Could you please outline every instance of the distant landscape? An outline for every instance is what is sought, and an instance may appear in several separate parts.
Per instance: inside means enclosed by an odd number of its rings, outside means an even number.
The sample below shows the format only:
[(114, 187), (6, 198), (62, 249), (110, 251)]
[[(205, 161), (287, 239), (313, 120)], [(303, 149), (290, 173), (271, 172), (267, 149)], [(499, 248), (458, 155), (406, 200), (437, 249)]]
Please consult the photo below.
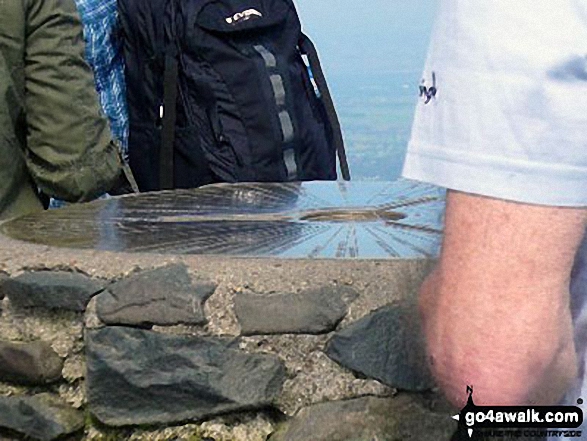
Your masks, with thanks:
[(353, 180), (394, 180), (400, 175), (407, 144), (409, 140), (412, 120), (418, 93), (418, 83), (421, 71), (398, 72), (381, 75), (362, 76), (357, 78), (350, 76), (329, 79), (343, 133)]
[(371, 0), (365, 4), (351, 0), (295, 0), (303, 27), (316, 44), (335, 103), (343, 131), (353, 180), (391, 180), (399, 176), (410, 134), (411, 125), (418, 94), (418, 86), (424, 63), (438, 0)]

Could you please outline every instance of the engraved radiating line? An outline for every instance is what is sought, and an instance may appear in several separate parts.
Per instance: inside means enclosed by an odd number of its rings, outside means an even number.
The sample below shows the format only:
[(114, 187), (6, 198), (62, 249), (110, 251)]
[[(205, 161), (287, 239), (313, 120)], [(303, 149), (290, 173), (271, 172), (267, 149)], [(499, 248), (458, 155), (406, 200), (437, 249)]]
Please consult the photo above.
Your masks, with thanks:
[(392, 225), (395, 227), (408, 229), (413, 230), (422, 231), (430, 233), (433, 233), (442, 234), (442, 229), (438, 229), (423, 225), (414, 225), (404, 224), (399, 221), (388, 221), (387, 220), (386, 225)]
[(252, 222), (257, 221), (261, 222), (266, 221), (284, 221), (293, 220), (292, 216), (284, 214), (278, 213), (252, 214), (226, 214), (218, 213), (220, 214), (208, 215), (199, 215), (171, 216), (155, 218), (154, 221), (160, 223), (192, 223), (216, 221), (237, 221)]
[[(270, 240), (266, 240), (253, 244), (241, 244), (234, 246), (227, 246), (220, 248), (208, 248), (205, 254), (215, 254), (219, 251), (230, 254), (237, 255), (247, 255), (254, 256), (263, 254), (276, 243)], [(281, 238), (281, 243), (285, 242), (286, 238)]]
[(345, 241), (345, 257), (347, 252), (348, 252), (349, 257), (353, 258), (356, 257), (356, 250), (355, 246), (356, 242), (356, 234), (355, 236), (356, 230), (354, 224), (350, 224), (347, 228), (347, 233)]
[[(374, 230), (384, 235), (388, 236), (397, 242), (415, 250), (423, 255), (427, 257), (434, 257), (434, 253), (428, 251), (414, 243), (411, 243), (405, 240), (398, 236), (397, 231), (395, 234), (391, 232), (384, 230), (378, 227), (373, 227)], [(421, 236), (416, 236), (420, 240), (424, 238)]]
[(330, 245), (330, 244), (336, 237), (344, 228), (345, 227), (339, 227), (339, 229), (333, 233), (331, 237), (323, 244), (322, 245), (318, 245), (310, 252), (308, 256), (311, 257), (315, 257)]
[(440, 194), (438, 190), (434, 191), (430, 186), (423, 184), (401, 180), (389, 185), (380, 192), (372, 197), (368, 202), (371, 204), (378, 198), (388, 199), (399, 199), (402, 201), (407, 201), (415, 199), (421, 199), (424, 197), (437, 197), (441, 199), (445, 198)]
[(352, 236), (353, 242), (352, 246), (350, 246), (349, 250), (351, 258), (355, 258), (359, 256), (359, 252), (358, 239), (356, 233), (356, 228), (354, 224), (352, 227)]
[[(253, 255), (258, 250), (262, 250), (267, 248), (272, 241), (261, 240), (255, 243), (240, 243), (220, 242), (216, 241), (212, 242), (206, 241), (204, 243), (200, 242), (192, 242), (187, 246), (183, 248), (186, 252), (186, 254), (237, 254), (246, 252)], [(281, 239), (286, 241), (286, 238)]]
[(407, 226), (418, 227), (433, 228), (438, 230), (438, 232), (442, 232), (444, 223), (443, 219), (439, 216), (435, 216), (435, 213), (428, 212), (422, 213), (418, 213), (401, 211), (402, 214), (406, 215), (406, 217), (401, 219), (393, 219), (388, 220), (388, 222), (397, 224), (399, 226)]
[(352, 229), (348, 226), (344, 229), (346, 229), (346, 234), (344, 238), (339, 242), (335, 256), (335, 257), (340, 258), (345, 257), (346, 253), (349, 248), (349, 243), (350, 237), (352, 233)]
[[(200, 243), (212, 240), (211, 236), (201, 236), (193, 237), (194, 230), (185, 230), (178, 234), (178, 237), (174, 240), (160, 241), (156, 241), (152, 243), (143, 244), (128, 248), (134, 251), (143, 251), (147, 252), (155, 250), (167, 251), (180, 250), (187, 246), (189, 244)], [(144, 236), (145, 232), (145, 228), (125, 228), (125, 235), (134, 231), (138, 232), (138, 236)], [(156, 229), (160, 225), (156, 223), (152, 225)], [(207, 228), (209, 225), (202, 225), (203, 228)], [(136, 237), (134, 241), (136, 244)]]
[(400, 255), (395, 249), (392, 245), (383, 240), (376, 234), (372, 230), (372, 229), (373, 228), (367, 227), (365, 229), (367, 233), (371, 235), (375, 238), (375, 242), (386, 252), (388, 253), (388, 255), (396, 257), (400, 257)]
[[(253, 207), (260, 209), (267, 208), (262, 206), (261, 202), (269, 202), (269, 209), (278, 208), (284, 208), (282, 203), (287, 203), (299, 195), (299, 185), (277, 184), (272, 184), (271, 188), (264, 187), (260, 184), (240, 184), (236, 192), (232, 186), (223, 186), (218, 189), (201, 189), (201, 193), (197, 193), (197, 200), (202, 202), (198, 208), (204, 208), (212, 210), (217, 213), (224, 213), (238, 208)], [(193, 213), (193, 204), (190, 203), (191, 213)], [(271, 205), (278, 205), (274, 207)]]
[(421, 198), (413, 200), (405, 200), (403, 201), (380, 205), (375, 208), (379, 209), (387, 210), (407, 207), (443, 200), (443, 198), (434, 196), (426, 196)]
[(442, 224), (444, 222), (442, 220), (444, 216), (444, 205), (437, 202), (433, 202), (424, 206), (415, 206), (403, 207), (399, 209), (393, 211), (399, 211), (403, 214), (409, 219), (415, 219), (426, 220), (430, 222), (434, 222), (438, 224)]
[(193, 251), (198, 251), (202, 254), (212, 254), (220, 251), (232, 254), (242, 253), (252, 255), (258, 255), (265, 252), (270, 255), (277, 255), (297, 246), (301, 243), (310, 240), (324, 231), (324, 227), (313, 226), (311, 227), (305, 226), (297, 239), (291, 240), (288, 234), (278, 236), (274, 234), (274, 229), (269, 227), (250, 232), (252, 237), (254, 233), (259, 240), (254, 243), (236, 243), (217, 241), (210, 244), (210, 237), (205, 237), (198, 241), (192, 241), (181, 248), (188, 253), (196, 254)]
[[(240, 204), (235, 204), (234, 198), (224, 196), (229, 196), (234, 193), (227, 193), (223, 187), (223, 193), (209, 191), (205, 194), (199, 194), (197, 200), (201, 203), (195, 206), (193, 202), (185, 207), (177, 208), (172, 210), (160, 209), (153, 215), (149, 216), (160, 222), (174, 222), (178, 221), (189, 222), (196, 220), (205, 221), (207, 217), (212, 218), (232, 216), (249, 217), (262, 217), (263, 213), (246, 213), (238, 212), (238, 206), (242, 209), (250, 205), (249, 209), (253, 207), (261, 211), (265, 208), (259, 205), (261, 200), (268, 202), (267, 210), (278, 210), (286, 207), (272, 206), (276, 203), (288, 201), (288, 195), (271, 192), (266, 189), (260, 189), (248, 186), (239, 190), (243, 195), (254, 190), (255, 195), (251, 196), (252, 200), (247, 203), (246, 196), (239, 200)], [(296, 195), (299, 193), (293, 189), (286, 187), (282, 187), (282, 192), (287, 191), (289, 195)], [(279, 216), (279, 214), (269, 211), (268, 215)]]
[(377, 193), (373, 195), (372, 196), (371, 198), (366, 201), (365, 205), (371, 205), (374, 200), (387, 192), (389, 188), (393, 187), (392, 185), (388, 185), (383, 188)]
[(348, 197), (349, 193), (349, 189), (346, 183), (340, 181), (339, 180), (338, 185), (339, 192), (342, 200), (347, 206), (349, 201)]
[(192, 241), (186, 249), (188, 253), (195, 254), (193, 250), (198, 250), (198, 254), (204, 254), (227, 253), (234, 254), (244, 249), (252, 249), (266, 247), (266, 240), (260, 240), (254, 244), (241, 243), (232, 243), (226, 240), (213, 240), (212, 242), (210, 237), (205, 237), (203, 241)]
[(324, 231), (329, 229), (326, 227), (313, 227), (316, 231), (310, 234), (302, 234), (303, 237), (296, 239), (291, 245), (287, 244), (276, 248), (275, 251), (270, 253), (272, 255), (278, 255), (287, 251), (291, 250), (299, 245), (309, 241), (314, 238), (324, 233)]
[(440, 247), (440, 238), (436, 235), (412, 235), (407, 231), (397, 231), (394, 233), (385, 232), (380, 230), (380, 233), (401, 244), (408, 247), (410, 249), (414, 249), (418, 251), (422, 254), (428, 257), (437, 257)]
[[(251, 254), (269, 248), (273, 245), (284, 244), (289, 240), (291, 234), (283, 234), (280, 236), (275, 235), (275, 229), (270, 227), (269, 225), (266, 225), (261, 228), (253, 228), (247, 231), (248, 235), (246, 237), (251, 237), (254, 235), (256, 240), (252, 243), (231, 243), (228, 241), (216, 243), (212, 246), (210, 246), (205, 250), (211, 253), (214, 251), (219, 250), (233, 254), (246, 252)], [(287, 224), (283, 224), (279, 227), (287, 227)], [(286, 230), (284, 233), (288, 233)]]
[(144, 252), (150, 252), (154, 251), (161, 252), (174, 252), (181, 253), (179, 252), (191, 242), (184, 237), (181, 237), (175, 240), (169, 240), (164, 242), (160, 241), (156, 241), (152, 243), (138, 246), (130, 247), (127, 249), (137, 252), (137, 251)]
[[(399, 198), (408, 199), (415, 197), (420, 197), (424, 194), (430, 194), (430, 188), (417, 183), (398, 181), (394, 183), (391, 183), (384, 187), (377, 193), (376, 193), (365, 203), (371, 204), (378, 198), (390, 199), (391, 198), (395, 199)], [(397, 186), (401, 183), (401, 187)]]
[[(279, 185), (280, 190), (281, 191), (277, 192), (270, 187), (262, 186), (260, 193), (267, 199), (277, 203), (284, 202), (288, 202), (289, 199), (293, 197), (298, 198), (300, 194), (301, 187), (296, 184), (292, 185), (284, 184)], [(255, 191), (257, 191), (255, 186), (252, 184), (248, 187)]]
[[(400, 229), (398, 232), (397, 230), (385, 229), (386, 230), (380, 228), (379, 231), (384, 234), (396, 238), (398, 233), (407, 236), (414, 238), (414, 240), (422, 241), (435, 242), (439, 242), (441, 238), (440, 234), (422, 231), (414, 230), (404, 230)], [(376, 226), (372, 228), (377, 228)]]
[(330, 207), (334, 205), (332, 201), (327, 200), (317, 196), (313, 193), (312, 193), (307, 189), (302, 189), (299, 194), (301, 198), (302, 196), (308, 201), (311, 201), (315, 204), (306, 204), (306, 206), (311, 207), (317, 207), (321, 209), (326, 207)]
[[(218, 235), (214, 237), (212, 233), (219, 233), (213, 230), (211, 235), (194, 237), (195, 230), (183, 230), (181, 235), (177, 239), (164, 242), (160, 242), (134, 247), (133, 250), (148, 251), (158, 249), (165, 251), (174, 251), (179, 252), (183, 250), (195, 250), (199, 249), (203, 253), (216, 250), (224, 250), (234, 252), (241, 250), (249, 250), (251, 252), (258, 248), (270, 248), (272, 243), (277, 243), (288, 240), (288, 235), (277, 237), (282, 240), (276, 240), (276, 234), (273, 233), (270, 225), (264, 226), (260, 225), (256, 228), (252, 228), (251, 222), (247, 222), (244, 226), (251, 229), (248, 236), (243, 235), (243, 240), (247, 237), (255, 237), (256, 241), (253, 243), (246, 243), (230, 242), (222, 239), (222, 236)], [(204, 230), (209, 227), (209, 224), (205, 224), (201, 226)], [(236, 226), (231, 225), (233, 230)], [(186, 224), (178, 224), (184, 226)]]
[[(292, 242), (289, 242), (292, 235), (290, 231), (283, 231), (279, 230), (282, 234), (279, 236), (275, 234), (275, 229), (268, 226), (265, 228), (254, 229), (248, 232), (258, 237), (259, 233), (261, 233), (262, 240), (251, 243), (243, 243), (231, 245), (225, 245), (224, 249), (232, 253), (247, 253), (252, 255), (256, 255), (260, 254), (260, 251), (264, 251), (276, 247), (286, 247)], [(287, 228), (288, 224), (282, 224), (281, 227)]]
[[(66, 211), (55, 215), (50, 221), (47, 228), (42, 228), (46, 242), (55, 234), (48, 230), (54, 229), (65, 230), (70, 238), (64, 237), (68, 247), (72, 244), (91, 247), (102, 231), (84, 222), (83, 214), (95, 218), (108, 211), (109, 204), (118, 204), (130, 217), (110, 213), (108, 218), (101, 218), (101, 224), (108, 228), (120, 229), (124, 240), (131, 240), (130, 245), (136, 245), (138, 241), (142, 241), (143, 245), (137, 245), (136, 250), (192, 250), (202, 246), (204, 250), (214, 250), (229, 247), (236, 249), (256, 249), (269, 248), (273, 245), (282, 249), (290, 249), (323, 233), (316, 230), (308, 230), (308, 225), (303, 227), (304, 234), (313, 233), (303, 238), (294, 239), (292, 245), (280, 245), (285, 240), (292, 240), (292, 236), (285, 235), (285, 239), (275, 240), (279, 230), (273, 235), (267, 232), (258, 232), (257, 237), (261, 240), (261, 244), (253, 245), (245, 240), (241, 243), (237, 243), (204, 237), (194, 237), (194, 231), (185, 228), (185, 224), (177, 224), (180, 231), (176, 238), (163, 234), (167, 229), (160, 230), (163, 225), (153, 224), (153, 216), (158, 216), (173, 230), (171, 223), (180, 220), (190, 221), (193, 213), (202, 210), (208, 211), (197, 217), (199, 221), (217, 221), (220, 214), (224, 214), (223, 220), (238, 219), (245, 224), (252, 221), (287, 220), (287, 215), (295, 210), (296, 195), (301, 199), (298, 207), (325, 201), (311, 192), (314, 187), (310, 184), (306, 187), (283, 185), (274, 191), (254, 184), (240, 188), (244, 192), (241, 199), (232, 198), (233, 190), (227, 186), (218, 191), (206, 190), (206, 194), (189, 191), (176, 195), (166, 195), (163, 202), (159, 196), (142, 195), (136, 200), (123, 198), (116, 201), (107, 201), (85, 208), (71, 207)], [(420, 195), (424, 194), (424, 188), (414, 185), (402, 185), (392, 195), (393, 185), (389, 184), (370, 199), (386, 197), (388, 200), (401, 193), (404, 200), (372, 208), (376, 210), (385, 207), (406, 207), (408, 212), (415, 211), (421, 203), (437, 201), (439, 205), (444, 198), (436, 195), (405, 200), (406, 194)], [(404, 230), (402, 239), (413, 237), (420, 241), (429, 242), (432, 238), (422, 236), (418, 238), (413, 233), (439, 234), (443, 231), (432, 227), (439, 223), (424, 219), (416, 219), (416, 226), (410, 216), (403, 221), (388, 221), (386, 225)], [(347, 235), (344, 243), (352, 257), (351, 240), (358, 254), (357, 228), (363, 228), (362, 224), (349, 227), (347, 223)], [(340, 231), (331, 236), (328, 245), (313, 249), (314, 254), (322, 252), (335, 240), (340, 237)], [(256, 208), (262, 210), (265, 202), (271, 211), (265, 216), (255, 212)], [(30, 221), (28, 231), (39, 230), (38, 223)], [(145, 243), (145, 239), (154, 240), (159, 238), (168, 239), (162, 243)], [(250, 209), (250, 215), (238, 215), (239, 208)], [(343, 197), (346, 200), (356, 192), (354, 187), (348, 186), (349, 194)], [(426, 209), (424, 213), (426, 219), (434, 210), (422, 206)], [(219, 237), (231, 235), (230, 229), (226, 234), (220, 232), (216, 233)], [(250, 242), (255, 239), (253, 232), (247, 235)], [(168, 219), (162, 219), (162, 214), (172, 214)], [(154, 211), (152, 205), (160, 207)], [(325, 204), (332, 206), (334, 201)], [(285, 202), (280, 205), (272, 202)], [(281, 209), (283, 214), (276, 213)], [(339, 184), (339, 192), (343, 192)], [(325, 194), (334, 194), (330, 191)]]

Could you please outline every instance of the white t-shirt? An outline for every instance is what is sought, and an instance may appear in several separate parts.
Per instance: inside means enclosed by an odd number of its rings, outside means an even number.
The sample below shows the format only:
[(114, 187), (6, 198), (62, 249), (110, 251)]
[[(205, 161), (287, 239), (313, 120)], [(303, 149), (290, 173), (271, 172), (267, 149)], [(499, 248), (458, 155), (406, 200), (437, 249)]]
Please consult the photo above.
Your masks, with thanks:
[(432, 72), (436, 77), (437, 95), (424, 105), (424, 96), (418, 105), (403, 174), (407, 177), (437, 184), (444, 187), (523, 202), (567, 206), (587, 206), (587, 0), (442, 0), (423, 77), (426, 87), (432, 86)]
[[(417, 109), (403, 173), (404, 177), (423, 181), (456, 190), (521, 202), (558, 206), (587, 206), (587, 0), (442, 0), (423, 77), (425, 90)], [(587, 382), (584, 378), (587, 340), (587, 239), (578, 254), (571, 287), (577, 347), (582, 364), (581, 377), (567, 395), (567, 404), (575, 405), (578, 397), (587, 402)], [(583, 424), (582, 440), (587, 440), (587, 423)], [(435, 95), (429, 91), (433, 86), (437, 89)]]

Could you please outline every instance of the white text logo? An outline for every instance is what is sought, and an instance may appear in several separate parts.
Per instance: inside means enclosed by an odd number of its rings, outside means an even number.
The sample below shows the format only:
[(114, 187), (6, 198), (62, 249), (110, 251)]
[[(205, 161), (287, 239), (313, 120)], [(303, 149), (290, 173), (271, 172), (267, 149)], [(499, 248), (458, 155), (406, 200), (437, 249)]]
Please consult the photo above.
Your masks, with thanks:
[(262, 17), (261, 13), (255, 9), (249, 9), (242, 12), (234, 14), (234, 15), (225, 19), (228, 24), (233, 24), (238, 22), (239, 21), (244, 21), (248, 20), (252, 17), (256, 16), (258, 17)]

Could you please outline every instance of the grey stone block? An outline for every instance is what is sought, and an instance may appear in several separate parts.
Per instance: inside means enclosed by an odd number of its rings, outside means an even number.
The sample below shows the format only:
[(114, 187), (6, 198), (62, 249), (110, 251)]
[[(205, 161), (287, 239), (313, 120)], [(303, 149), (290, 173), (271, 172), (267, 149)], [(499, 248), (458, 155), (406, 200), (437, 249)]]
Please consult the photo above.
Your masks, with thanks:
[(61, 376), (63, 365), (63, 361), (51, 347), (50, 345), (42, 341), (38, 341), (29, 343), (20, 343), (4, 342), (0, 341), (0, 381), (5, 381), (28, 384), (43, 384), (58, 380)]
[[(4, 283), (9, 277), (5, 272), (1, 271), (0, 272), (0, 301), (2, 301), (3, 300), (5, 296), (5, 292)], [(0, 311), (1, 309), (1, 304), (0, 306)]]
[(97, 314), (104, 323), (110, 324), (140, 326), (159, 325), (175, 325), (179, 324), (198, 325), (205, 324), (206, 320), (203, 309), (203, 303), (215, 292), (216, 286), (213, 282), (200, 280), (193, 283), (184, 265), (170, 265), (130, 276), (110, 286), (96, 298)]
[(81, 430), (84, 424), (84, 418), (83, 413), (72, 408), (57, 397), (45, 393), (32, 396), (10, 397), (0, 397), (0, 427), (10, 429), (33, 439), (44, 441), (50, 441)]
[(19, 307), (36, 307), (76, 311), (84, 311), (91, 297), (103, 290), (103, 284), (84, 275), (77, 273), (58, 271), (39, 271), (37, 272), (27, 272), (15, 278), (11, 278), (3, 282), (4, 290), (12, 305)]
[(320, 403), (303, 409), (291, 420), (270, 437), (269, 441), (386, 441), (449, 441), (457, 428), (457, 423), (448, 416), (430, 412), (416, 399), (406, 395), (401, 395), (393, 398), (384, 398), (366, 397), (349, 400)]
[(243, 294), (235, 296), (235, 312), (241, 327), (242, 335), (281, 334), (293, 333), (300, 334), (313, 334), (326, 333), (334, 330), (337, 325), (347, 314), (348, 304), (357, 298), (359, 294), (354, 290), (348, 287), (325, 286), (318, 289), (308, 290), (298, 293), (264, 295), (250, 294)]
[(2, 271), (0, 271), (0, 314), (1, 316), (3, 307), (2, 302), (5, 296), (5, 289), (3, 285), (4, 282), (9, 278), (8, 274), (7, 274)]
[(412, 391), (423, 391), (433, 387), (434, 383), (427, 366), (427, 360), (424, 341), (420, 326), (420, 321), (415, 307), (404, 307), (389, 305), (381, 308), (336, 333), (327, 344), (325, 351), (328, 356), (341, 365), (351, 370), (377, 380), (389, 386), (403, 390)]
[(235, 349), (232, 341), (216, 338), (172, 336), (134, 328), (109, 327), (86, 332), (87, 387), (88, 402), (92, 413), (103, 423), (114, 426), (168, 423), (200, 419), (228, 412), (256, 409), (270, 405), (279, 394), (285, 378), (285, 368), (276, 356), (259, 354), (251, 355)]

